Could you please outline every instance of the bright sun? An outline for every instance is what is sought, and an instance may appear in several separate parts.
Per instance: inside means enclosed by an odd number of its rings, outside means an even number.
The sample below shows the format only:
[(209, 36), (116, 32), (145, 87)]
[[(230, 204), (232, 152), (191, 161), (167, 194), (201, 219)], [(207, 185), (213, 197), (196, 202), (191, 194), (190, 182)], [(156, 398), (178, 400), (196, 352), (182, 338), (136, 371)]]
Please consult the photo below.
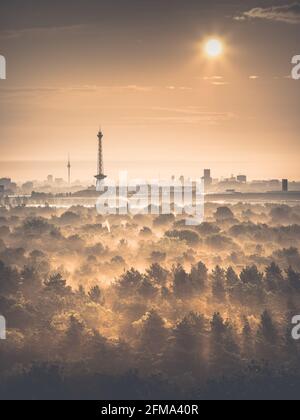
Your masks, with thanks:
[(221, 55), (223, 51), (223, 47), (222, 42), (216, 39), (211, 39), (207, 41), (205, 45), (205, 51), (208, 56), (213, 57), (217, 57)]

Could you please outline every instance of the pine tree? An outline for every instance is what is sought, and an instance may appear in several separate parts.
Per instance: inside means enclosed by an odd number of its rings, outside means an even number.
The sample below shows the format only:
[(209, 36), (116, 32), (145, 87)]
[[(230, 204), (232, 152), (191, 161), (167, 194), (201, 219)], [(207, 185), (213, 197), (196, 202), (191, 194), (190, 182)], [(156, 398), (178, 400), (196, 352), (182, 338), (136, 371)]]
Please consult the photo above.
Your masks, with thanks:
[(277, 341), (278, 337), (278, 333), (272, 318), (269, 312), (266, 309), (261, 316), (261, 320), (258, 331), (259, 337), (260, 337), (265, 341), (271, 344), (275, 344)]
[(280, 268), (275, 262), (273, 262), (268, 266), (266, 268), (265, 273), (265, 277), (266, 287), (268, 291), (276, 292), (278, 290), (282, 288), (283, 282), (284, 281), (281, 269)]
[(165, 327), (165, 323), (161, 316), (154, 310), (152, 310), (146, 314), (142, 322), (142, 326), (140, 334), (140, 343), (142, 351), (148, 351), (156, 354), (161, 352), (166, 342), (167, 334), (167, 330)]
[(103, 303), (103, 299), (101, 290), (97, 284), (96, 286), (92, 287), (89, 292), (88, 295), (91, 300), (96, 303)]
[(208, 270), (206, 266), (201, 262), (200, 262), (192, 267), (190, 276), (192, 285), (194, 290), (199, 292), (203, 292), (205, 289), (207, 285), (208, 277)]
[(219, 300), (223, 300), (226, 298), (225, 285), (225, 270), (221, 269), (218, 265), (212, 272), (212, 292), (214, 297)]
[(229, 289), (232, 288), (234, 288), (239, 285), (240, 281), (238, 276), (232, 267), (229, 267), (226, 272), (226, 284)]
[(300, 292), (300, 273), (296, 272), (291, 268), (293, 267), (289, 267), (287, 271), (287, 279), (289, 284), (292, 289), (298, 292)]
[(189, 276), (182, 266), (178, 265), (174, 270), (174, 274), (173, 289), (175, 296), (182, 299), (187, 298), (191, 293), (191, 284)]
[(49, 279), (45, 281), (45, 287), (47, 291), (53, 292), (59, 294), (66, 292), (67, 288), (66, 287), (66, 281), (59, 272), (58, 274), (51, 275)]

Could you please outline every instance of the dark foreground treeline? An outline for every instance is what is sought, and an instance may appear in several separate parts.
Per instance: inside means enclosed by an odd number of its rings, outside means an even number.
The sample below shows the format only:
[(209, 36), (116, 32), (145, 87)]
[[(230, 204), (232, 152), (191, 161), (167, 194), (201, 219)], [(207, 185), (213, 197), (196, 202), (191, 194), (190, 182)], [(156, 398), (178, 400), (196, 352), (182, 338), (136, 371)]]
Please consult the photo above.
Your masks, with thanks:
[(293, 340), (291, 320), (299, 308), (300, 290), (300, 274), (291, 268), (283, 272), (274, 262), (261, 273), (256, 266), (246, 267), (238, 274), (231, 266), (225, 270), (218, 266), (210, 272), (201, 261), (187, 272), (180, 264), (169, 271), (156, 262), (143, 274), (133, 269), (128, 271), (106, 288), (95, 286), (87, 290), (83, 287), (73, 290), (59, 273), (44, 277), (43, 261), (39, 260), (22, 270), (10, 267), (0, 261), (0, 308), (8, 323), (8, 340), (0, 342), (0, 399), (208, 399), (298, 399), (300, 382), (299, 343)]
[[(299, 374), (282, 370), (275, 371), (263, 365), (254, 364), (237, 375), (221, 376), (211, 380), (204, 385), (199, 378), (199, 385), (188, 391), (164, 377), (159, 375), (144, 377), (133, 371), (123, 375), (108, 375), (92, 373), (80, 366), (44, 365), (33, 365), (29, 370), (9, 379), (2, 380), (1, 387), (1, 400), (127, 400), (243, 400), (299, 400), (299, 393), (300, 381)], [(66, 376), (64, 370), (83, 371), (80, 374), (76, 373)]]

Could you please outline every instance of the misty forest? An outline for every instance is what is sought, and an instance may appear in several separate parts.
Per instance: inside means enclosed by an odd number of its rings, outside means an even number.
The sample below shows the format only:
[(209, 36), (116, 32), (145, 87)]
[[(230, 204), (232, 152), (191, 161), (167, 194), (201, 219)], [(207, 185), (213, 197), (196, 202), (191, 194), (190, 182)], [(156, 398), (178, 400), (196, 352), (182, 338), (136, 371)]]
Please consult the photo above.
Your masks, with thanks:
[(93, 208), (77, 207), (62, 209), (47, 207), (30, 207), (0, 208), (0, 313), (7, 321), (7, 339), (0, 341), (0, 399), (223, 399), (298, 398), (300, 383), (300, 342), (292, 340), (292, 317), (300, 313), (300, 207), (275, 204), (226, 204), (206, 203), (206, 221), (198, 226), (187, 226), (183, 217), (171, 215), (101, 216)]

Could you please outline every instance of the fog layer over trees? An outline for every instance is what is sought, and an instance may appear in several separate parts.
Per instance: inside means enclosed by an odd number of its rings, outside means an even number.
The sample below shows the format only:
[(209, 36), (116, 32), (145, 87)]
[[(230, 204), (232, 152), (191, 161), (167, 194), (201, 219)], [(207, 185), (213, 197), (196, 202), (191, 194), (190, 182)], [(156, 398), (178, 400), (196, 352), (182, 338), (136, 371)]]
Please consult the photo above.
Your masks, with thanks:
[(300, 207), (270, 204), (262, 205), (240, 204), (222, 206), (208, 202), (205, 222), (197, 226), (187, 226), (181, 216), (99, 216), (94, 209), (74, 207), (67, 210), (48, 208), (0, 208), (0, 314), (7, 319), (7, 340), (0, 340), (0, 398), (21, 399), (204, 399), (298, 398), (300, 383), (300, 343), (292, 339), (292, 318), (300, 313)]

